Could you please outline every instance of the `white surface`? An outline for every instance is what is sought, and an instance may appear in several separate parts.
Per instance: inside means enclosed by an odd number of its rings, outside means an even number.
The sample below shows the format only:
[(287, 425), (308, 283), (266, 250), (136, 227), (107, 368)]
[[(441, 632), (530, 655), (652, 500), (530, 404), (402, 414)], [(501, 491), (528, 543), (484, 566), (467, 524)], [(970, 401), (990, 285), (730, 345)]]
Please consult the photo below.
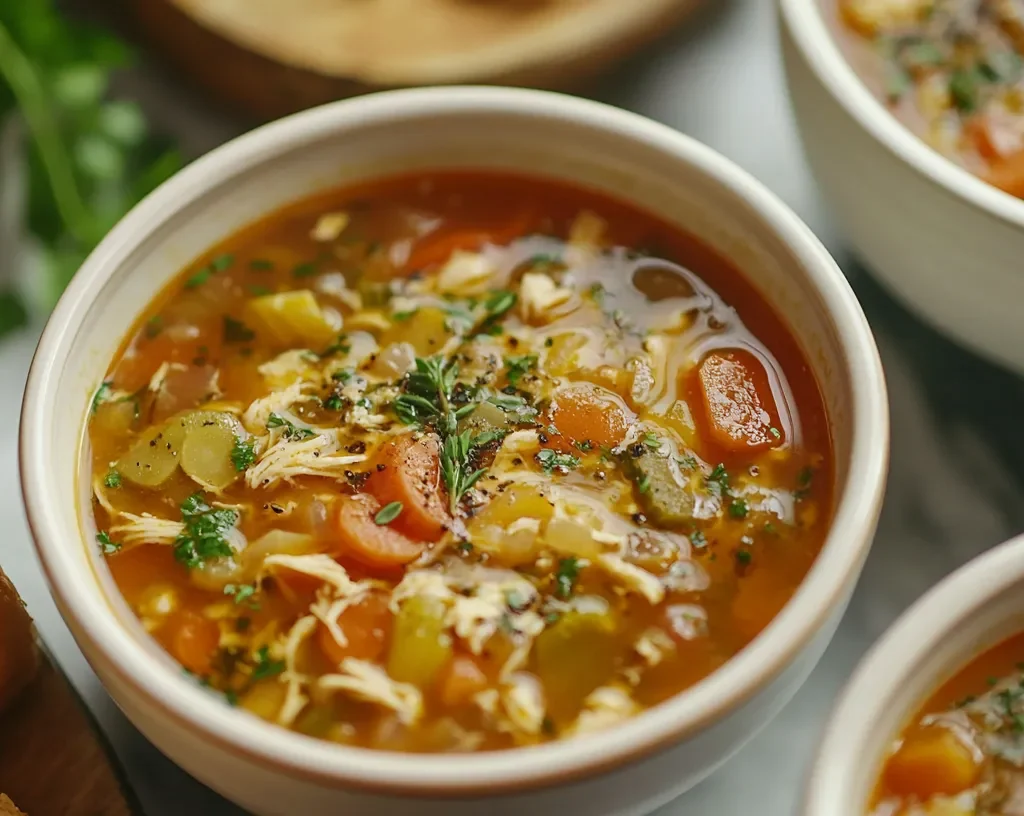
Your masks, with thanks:
[[(1024, 439), (1014, 423), (1024, 392), (1019, 382), (972, 359), (918, 325), (859, 276), (856, 282), (878, 336), (889, 380), (893, 423), (893, 457), (889, 494), (874, 552), (837, 638), (807, 685), (775, 722), (719, 772), (661, 812), (661, 816), (788, 816), (797, 812), (798, 791), (828, 710), (860, 654), (897, 614), (932, 583), (971, 556), (1024, 527), (1019, 479), (1005, 470), (1002, 458), (1024, 459)], [(825, 216), (801, 156), (785, 96), (776, 44), (772, 4), (767, 0), (718, 0), (717, 7), (657, 50), (631, 63), (601, 89), (600, 98), (662, 120), (712, 145), (756, 175), (797, 210), (844, 264), (848, 260)], [(28, 336), (0, 345), (0, 373), (6, 385), (0, 394), (0, 506), (9, 531), (0, 541), (0, 560), (27, 600), (45, 638), (104, 724), (151, 816), (196, 812), (218, 816), (237, 813), (162, 757), (135, 732), (108, 700), (71, 640), (48, 596), (29, 544), (17, 485), (15, 436), (21, 389), (34, 339)], [(218, 122), (179, 90), (165, 91), (159, 82), (141, 78), (130, 83), (148, 93), (159, 119), (183, 132), (190, 147), (203, 150), (234, 131), (234, 126)]]

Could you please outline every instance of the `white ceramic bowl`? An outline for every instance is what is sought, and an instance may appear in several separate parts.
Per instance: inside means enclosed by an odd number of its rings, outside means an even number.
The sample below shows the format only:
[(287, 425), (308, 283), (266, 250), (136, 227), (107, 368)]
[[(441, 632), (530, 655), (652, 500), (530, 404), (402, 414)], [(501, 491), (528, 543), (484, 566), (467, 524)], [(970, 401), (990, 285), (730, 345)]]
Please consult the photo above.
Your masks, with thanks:
[[(22, 480), (29, 519), (55, 600), (82, 650), (118, 705), (151, 741), (195, 777), (257, 814), (443, 815), (581, 813), (604, 816), (646, 813), (692, 786), (739, 748), (795, 693), (825, 648), (844, 609), (872, 540), (885, 480), (888, 434), (884, 378), (868, 326), (847, 283), (823, 247), (794, 215), (762, 186), (712, 151), (663, 126), (606, 106), (556, 95), (510, 89), (440, 88), (373, 95), (330, 105), (260, 128), (193, 163), (132, 211), (106, 238), (76, 276), (46, 327), (29, 377), (21, 427)], [(341, 747), (287, 732), (225, 705), (187, 680), (174, 662), (146, 635), (118, 593), (94, 546), (82, 452), (89, 400), (134, 318), (184, 264), (226, 234), (298, 197), (320, 189), (400, 171), (446, 166), (513, 169), (575, 181), (637, 203), (694, 232), (750, 273), (768, 301), (789, 320), (822, 387), (834, 436), (838, 487), (833, 526), (823, 551), (793, 599), (761, 636), (723, 668), (685, 693), (605, 734), (515, 751), (454, 756), (414, 756)]]
[(827, 727), (809, 782), (802, 816), (864, 816), (888, 749), (901, 728), (942, 684), (986, 650), (1024, 629), (1024, 536), (1020, 536), (980, 556), (942, 581), (905, 612), (863, 659), (840, 698)]
[(779, 0), (783, 54), (788, 86), (807, 157), (817, 181), (840, 227), (861, 259), (911, 310), (973, 350), (1024, 373), (1024, 321), (1020, 320), (1019, 305), (1024, 297), (1024, 202), (997, 190), (939, 154), (902, 125), (861, 81), (847, 61), (822, 10), (833, 7), (837, 0)]

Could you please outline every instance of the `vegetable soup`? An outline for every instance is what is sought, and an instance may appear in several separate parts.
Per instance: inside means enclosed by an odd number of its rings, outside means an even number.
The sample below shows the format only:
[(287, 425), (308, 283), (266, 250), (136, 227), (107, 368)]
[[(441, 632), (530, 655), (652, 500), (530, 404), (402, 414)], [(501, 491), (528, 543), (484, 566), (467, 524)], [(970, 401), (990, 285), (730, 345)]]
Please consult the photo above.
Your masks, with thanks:
[(915, 716), (896, 741), (879, 783), (871, 812), (872, 816), (1017, 816), (1024, 811), (1024, 635), (1017, 635), (985, 653), (943, 686)]
[(793, 336), (750, 284), (713, 251), (657, 218), (596, 193), (534, 177), (453, 171), (398, 177), (305, 199), (244, 230), (189, 266), (141, 317), (96, 394), (88, 427), (98, 543), (126, 600), (146, 628), (200, 684), (262, 718), (305, 734), (347, 744), (419, 752), (499, 749), (587, 733), (621, 721), (703, 679), (749, 643), (788, 601), (822, 547), (832, 511), (833, 468), (828, 423), (817, 385)]
[[(853, 64), (900, 119), (932, 147), (994, 185), (1014, 195), (1024, 197), (1024, 39), (1024, 7), (1019, 2), (1002, 0), (837, 0), (840, 18), (855, 38), (850, 56)], [(870, 45), (870, 50), (856, 47), (862, 44)]]

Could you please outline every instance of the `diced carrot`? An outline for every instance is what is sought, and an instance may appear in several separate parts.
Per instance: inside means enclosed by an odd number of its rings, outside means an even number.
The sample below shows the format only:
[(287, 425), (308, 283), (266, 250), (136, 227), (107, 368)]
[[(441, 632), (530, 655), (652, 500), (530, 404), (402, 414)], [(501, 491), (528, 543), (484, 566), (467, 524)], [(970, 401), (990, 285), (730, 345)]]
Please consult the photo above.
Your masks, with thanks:
[(474, 695), (486, 688), (488, 683), (486, 675), (471, 656), (463, 654), (457, 654), (449, 664), (441, 679), (440, 692), (441, 701), (447, 706), (456, 706), (464, 704), (470, 701)]
[(433, 265), (445, 262), (457, 250), (470, 251), (478, 250), (485, 244), (503, 246), (526, 234), (533, 219), (530, 213), (523, 212), (519, 217), (499, 226), (478, 226), (449, 229), (442, 228), (430, 233), (419, 240), (413, 247), (405, 267), (408, 272), (418, 271)]
[(770, 384), (763, 365), (749, 352), (737, 350), (711, 352), (698, 367), (697, 376), (706, 419), (712, 438), (727, 451), (735, 452), (781, 444), (784, 440), (784, 431), (780, 426)]
[(344, 609), (338, 617), (337, 622), (347, 641), (344, 645), (338, 642), (331, 633), (327, 626), (321, 623), (318, 633), (318, 641), (321, 649), (331, 663), (338, 665), (347, 657), (376, 662), (384, 652), (392, 618), (387, 597), (380, 593), (373, 593), (360, 602)]
[(623, 441), (630, 425), (637, 419), (617, 395), (601, 387), (589, 384), (579, 384), (570, 386), (557, 392), (553, 397), (549, 414), (552, 425), (558, 430), (558, 434), (548, 434), (550, 446), (566, 452), (579, 451), (581, 445), (588, 443), (594, 448), (615, 446)]
[(439, 446), (437, 437), (429, 436), (418, 438), (408, 435), (382, 445), (374, 457), (366, 490), (376, 498), (382, 506), (397, 502), (403, 505), (399, 515), (389, 524), (390, 528), (420, 541), (438, 541), (447, 528), (450, 517), (440, 481)]
[(1001, 190), (1017, 197), (1024, 198), (1024, 149), (993, 162), (989, 171), (984, 178), (991, 184)]
[(409, 563), (420, 555), (424, 547), (422, 542), (413, 540), (389, 525), (380, 525), (375, 522), (375, 516), (382, 505), (370, 495), (359, 494), (354, 496), (344, 496), (339, 499), (336, 520), (342, 555), (349, 557), (369, 567), (388, 570)]
[(953, 795), (970, 788), (975, 782), (979, 769), (971, 752), (950, 730), (937, 726), (927, 726), (912, 729), (908, 732), (899, 748), (889, 759), (884, 772), (885, 783), (893, 793), (903, 796), (914, 796), (925, 801), (936, 795)]
[(184, 611), (171, 621), (170, 650), (177, 660), (188, 670), (198, 675), (205, 675), (210, 672), (214, 655), (218, 648), (220, 640), (220, 631), (217, 623), (193, 611)]

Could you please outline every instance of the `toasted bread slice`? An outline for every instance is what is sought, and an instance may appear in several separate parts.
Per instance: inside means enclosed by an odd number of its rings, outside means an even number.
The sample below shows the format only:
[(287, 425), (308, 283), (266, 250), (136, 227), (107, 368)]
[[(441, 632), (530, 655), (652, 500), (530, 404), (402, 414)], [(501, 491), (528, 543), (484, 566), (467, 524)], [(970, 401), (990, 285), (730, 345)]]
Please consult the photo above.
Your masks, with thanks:
[(0, 816), (28, 816), (17, 808), (11, 800), (5, 795), (0, 792)]
[[(35, 641), (33, 624), (19, 595), (4, 573), (0, 569), (0, 713), (4, 710), (34, 677), (39, 665), (40, 657)], [(0, 809), (0, 814), (6, 813)]]

